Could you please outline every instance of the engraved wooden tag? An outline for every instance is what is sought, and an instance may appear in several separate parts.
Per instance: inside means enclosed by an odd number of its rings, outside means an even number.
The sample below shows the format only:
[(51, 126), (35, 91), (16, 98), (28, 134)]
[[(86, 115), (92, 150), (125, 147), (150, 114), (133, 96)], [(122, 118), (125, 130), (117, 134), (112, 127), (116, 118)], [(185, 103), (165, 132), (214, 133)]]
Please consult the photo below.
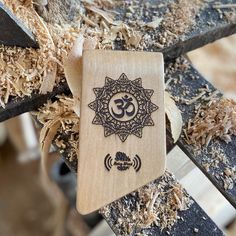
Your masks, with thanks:
[(164, 86), (164, 67), (162, 54), (158, 53), (115, 51), (89, 50), (84, 52), (83, 59), (83, 71), (80, 132), (79, 157), (78, 168), (78, 182), (77, 205), (78, 211), (82, 214), (87, 214), (100, 208), (148, 183), (163, 174), (165, 169), (165, 157), (166, 153), (165, 136)]

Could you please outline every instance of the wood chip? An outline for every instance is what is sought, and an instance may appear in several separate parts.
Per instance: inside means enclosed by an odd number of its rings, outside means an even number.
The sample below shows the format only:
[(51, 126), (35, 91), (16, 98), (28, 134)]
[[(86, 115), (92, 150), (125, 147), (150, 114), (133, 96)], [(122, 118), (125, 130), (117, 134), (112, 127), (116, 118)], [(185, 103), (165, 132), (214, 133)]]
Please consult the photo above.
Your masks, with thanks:
[(146, 25), (147, 27), (155, 29), (159, 27), (160, 24), (163, 19), (164, 18), (155, 17), (157, 18), (152, 19), (154, 20), (148, 23), (146, 23)]

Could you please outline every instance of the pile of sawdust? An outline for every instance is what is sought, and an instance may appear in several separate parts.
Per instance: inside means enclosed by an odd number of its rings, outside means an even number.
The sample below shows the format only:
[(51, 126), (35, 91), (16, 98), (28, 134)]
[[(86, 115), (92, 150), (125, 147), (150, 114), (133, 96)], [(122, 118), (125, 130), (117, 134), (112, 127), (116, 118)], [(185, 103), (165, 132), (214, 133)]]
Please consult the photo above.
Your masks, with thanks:
[(191, 206), (192, 201), (186, 192), (175, 179), (173, 175), (166, 171), (164, 175), (157, 181), (152, 182), (127, 196), (101, 209), (100, 211), (110, 223), (114, 226), (115, 232), (119, 235), (131, 235), (132, 233), (147, 229), (155, 225), (159, 227), (161, 230), (170, 229), (178, 221), (178, 212), (186, 210)]
[(190, 0), (178, 0), (177, 2), (170, 4), (169, 10), (165, 15), (161, 25), (165, 30), (165, 33), (160, 36), (160, 40), (163, 45), (168, 45), (166, 46), (172, 45), (174, 41), (178, 40), (181, 35), (186, 32), (192, 27), (194, 26), (196, 16), (199, 11), (204, 5), (204, 1), (200, 0), (188, 1)]
[(134, 27), (130, 27), (129, 25), (122, 21), (117, 21), (115, 16), (119, 13), (114, 12), (115, 8), (120, 5), (121, 5), (123, 1), (93, 1), (95, 2), (88, 1), (84, 1), (85, 14), (81, 16), (83, 18), (82, 22), (82, 26), (85, 30), (85, 36), (95, 37), (97, 39), (98, 43), (97, 47), (100, 49), (115, 49), (115, 40), (123, 41), (124, 47), (128, 49), (134, 49), (138, 47), (141, 41), (142, 37), (141, 33), (134, 29)]
[(189, 122), (187, 130), (187, 139), (189, 144), (193, 144), (198, 146), (203, 145), (209, 146), (208, 145), (212, 139), (219, 138), (227, 143), (231, 142), (231, 135), (236, 135), (236, 101), (231, 99), (221, 98), (219, 101), (215, 100), (210, 102), (206, 105), (202, 105), (199, 109), (197, 114), (194, 119)]
[(17, 97), (29, 96), (34, 92), (40, 91), (43, 94), (51, 91), (55, 85), (64, 79), (64, 72), (62, 64), (63, 59), (71, 49), (72, 45), (80, 30), (72, 27), (69, 25), (63, 25), (63, 26), (47, 24), (38, 16), (31, 3), (23, 3), (17, 0), (9, 1), (3, 0), (4, 4), (10, 8), (18, 18), (22, 20), (35, 35), (39, 43), (40, 48), (35, 50), (36, 49), (28, 48), (24, 49), (15, 47), (7, 47), (0, 44), (0, 85), (1, 83), (0, 92), (0, 100), (3, 107), (8, 101), (10, 96), (19, 96)]
[[(218, 179), (222, 179), (224, 190), (230, 190), (234, 187), (236, 179), (236, 168), (232, 164), (222, 148), (219, 141), (222, 140), (227, 143), (230, 143), (232, 135), (236, 135), (236, 101), (231, 99), (221, 98), (220, 100), (216, 100), (211, 101), (206, 105), (201, 105), (198, 110), (197, 114), (193, 120), (189, 121), (187, 129), (185, 133), (186, 134), (187, 142), (194, 145), (196, 153), (202, 151), (201, 160), (201, 165), (209, 172)], [(214, 140), (214, 144), (211, 145), (211, 140)], [(215, 140), (219, 138), (220, 140)]]

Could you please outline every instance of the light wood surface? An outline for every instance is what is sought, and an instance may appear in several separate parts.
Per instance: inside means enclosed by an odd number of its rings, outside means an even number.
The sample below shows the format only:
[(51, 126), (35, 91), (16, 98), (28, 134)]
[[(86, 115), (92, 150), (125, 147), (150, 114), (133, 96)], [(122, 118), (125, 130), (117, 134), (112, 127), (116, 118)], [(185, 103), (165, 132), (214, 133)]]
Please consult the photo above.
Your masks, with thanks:
[[(77, 205), (78, 211), (82, 214), (88, 214), (135, 190), (140, 187), (155, 179), (164, 173), (166, 149), (165, 148), (165, 123), (164, 100), (164, 67), (162, 54), (156, 53), (113, 51), (90, 50), (84, 52), (83, 59), (83, 74), (80, 129), (80, 138), (78, 172), (78, 182)], [(152, 90), (154, 92), (150, 98), (151, 102), (159, 107), (159, 108), (150, 114), (155, 126), (144, 126), (142, 130), (142, 138), (138, 137), (133, 134), (129, 135), (125, 141), (120, 138), (118, 134), (114, 134), (104, 137), (104, 125), (93, 124), (93, 120), (95, 116), (95, 111), (88, 105), (99, 99), (104, 95), (95, 95), (94, 88), (103, 88), (105, 84), (105, 78), (108, 77), (114, 80), (118, 80), (123, 73), (132, 81), (138, 78), (142, 78), (142, 88)], [(119, 98), (124, 97), (127, 93), (122, 92), (112, 96), (114, 87), (106, 84), (110, 89), (111, 94), (109, 99), (108, 108), (109, 114), (107, 119), (114, 118), (114, 114), (121, 114), (123, 110), (117, 109), (117, 105), (121, 105)], [(136, 92), (132, 95), (128, 93), (129, 97), (132, 97), (132, 102), (134, 106), (130, 105), (124, 112), (129, 112), (130, 116), (126, 115), (116, 120), (125, 122), (130, 119), (137, 118), (138, 113), (131, 113), (139, 111), (141, 106), (145, 112), (145, 107), (140, 105), (137, 93)], [(118, 152), (125, 153), (130, 159), (131, 166), (126, 170), (120, 171), (118, 167), (120, 163), (116, 158)], [(105, 107), (99, 110), (99, 114), (103, 117), (106, 112)], [(105, 157), (109, 157), (108, 166), (104, 165)], [(111, 125), (106, 119), (106, 125)]]

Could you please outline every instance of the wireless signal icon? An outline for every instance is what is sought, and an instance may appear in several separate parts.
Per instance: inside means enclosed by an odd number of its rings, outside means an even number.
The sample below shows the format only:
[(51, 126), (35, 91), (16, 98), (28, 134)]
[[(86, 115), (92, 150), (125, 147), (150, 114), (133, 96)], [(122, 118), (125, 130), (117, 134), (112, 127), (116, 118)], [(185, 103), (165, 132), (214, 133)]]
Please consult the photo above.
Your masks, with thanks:
[(104, 160), (104, 164), (106, 169), (109, 171), (110, 171), (113, 165), (113, 160), (110, 154), (107, 154)]
[(130, 169), (132, 166), (137, 173), (140, 169), (142, 164), (140, 157), (136, 154), (134, 158), (132, 159), (131, 159), (123, 152), (117, 152), (115, 157), (114, 160), (110, 154), (107, 154), (104, 160), (104, 165), (107, 171), (109, 171), (113, 168), (111, 167), (116, 167), (118, 171), (126, 171)]
[(134, 155), (136, 156), (133, 158), (133, 164), (132, 165), (136, 172), (138, 172), (140, 170), (141, 166), (141, 160), (139, 156), (138, 155)]

